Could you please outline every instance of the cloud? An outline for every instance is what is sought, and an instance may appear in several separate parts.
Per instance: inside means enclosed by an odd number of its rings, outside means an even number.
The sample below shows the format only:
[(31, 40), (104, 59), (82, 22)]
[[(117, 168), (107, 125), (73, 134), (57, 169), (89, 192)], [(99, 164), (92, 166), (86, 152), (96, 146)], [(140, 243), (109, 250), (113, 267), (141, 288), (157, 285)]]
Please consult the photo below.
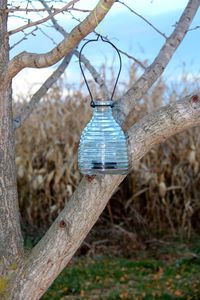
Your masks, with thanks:
[(37, 90), (42, 84), (50, 75), (52, 72), (52, 68), (47, 68), (49, 69), (25, 69), (20, 72), (13, 80), (13, 92), (14, 98), (18, 98), (23, 95), (23, 97), (32, 94), (37, 91)]

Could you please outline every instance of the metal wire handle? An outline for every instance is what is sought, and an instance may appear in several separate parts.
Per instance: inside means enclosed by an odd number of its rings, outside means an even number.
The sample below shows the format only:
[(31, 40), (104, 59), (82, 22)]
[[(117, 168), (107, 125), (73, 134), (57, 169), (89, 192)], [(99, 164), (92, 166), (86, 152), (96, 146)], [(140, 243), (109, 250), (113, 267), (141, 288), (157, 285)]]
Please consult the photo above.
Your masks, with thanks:
[[(91, 103), (89, 104), (93, 107), (95, 107), (96, 106), (94, 102), (93, 96), (88, 83), (85, 75), (83, 69), (81, 62), (81, 58), (82, 52), (85, 46), (90, 43), (93, 42), (95, 42), (99, 40), (100, 37), (102, 41), (107, 43), (111, 45), (116, 51), (118, 55), (119, 59), (119, 71), (117, 76), (116, 79), (114, 86), (113, 91), (111, 95), (111, 99), (109, 100), (113, 100), (113, 97), (115, 92), (116, 86), (118, 82), (122, 67), (122, 61), (121, 56), (118, 49), (117, 48), (113, 43), (104, 38), (98, 34), (96, 39), (92, 39), (86, 42), (82, 47), (79, 53), (79, 64), (81, 71), (82, 74), (88, 90), (91, 98)], [(111, 106), (113, 106), (112, 104)]]

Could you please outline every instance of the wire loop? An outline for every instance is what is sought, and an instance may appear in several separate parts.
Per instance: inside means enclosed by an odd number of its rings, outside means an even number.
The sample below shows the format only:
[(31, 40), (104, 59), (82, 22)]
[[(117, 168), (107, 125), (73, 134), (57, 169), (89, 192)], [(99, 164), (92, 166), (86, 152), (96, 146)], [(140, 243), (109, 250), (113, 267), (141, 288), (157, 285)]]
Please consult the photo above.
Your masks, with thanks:
[(88, 90), (91, 98), (91, 103), (89, 104), (93, 107), (95, 107), (96, 106), (94, 102), (93, 96), (88, 83), (85, 75), (83, 69), (81, 62), (81, 58), (82, 52), (85, 46), (90, 43), (93, 42), (95, 42), (99, 40), (100, 37), (101, 39), (101, 41), (110, 44), (116, 51), (118, 55), (119, 61), (119, 69), (114, 86), (111, 96), (110, 100), (113, 100), (113, 97), (115, 92), (116, 86), (118, 82), (122, 67), (122, 61), (121, 56), (118, 49), (117, 48), (113, 43), (103, 37), (99, 34), (97, 34), (97, 38), (96, 39), (92, 39), (86, 42), (82, 47), (79, 53), (79, 64), (81, 71), (82, 74)]

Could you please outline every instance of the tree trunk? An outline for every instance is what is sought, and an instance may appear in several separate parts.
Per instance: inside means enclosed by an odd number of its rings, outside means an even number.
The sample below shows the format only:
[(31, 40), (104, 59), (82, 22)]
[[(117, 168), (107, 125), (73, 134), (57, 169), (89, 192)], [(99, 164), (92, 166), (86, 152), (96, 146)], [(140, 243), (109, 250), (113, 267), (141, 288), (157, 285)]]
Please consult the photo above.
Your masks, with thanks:
[[(3, 280), (3, 274), (10, 264), (22, 254), (22, 239), (19, 218), (19, 212), (17, 194), (15, 159), (15, 147), (14, 134), (12, 122), (12, 103), (11, 82), (7, 82), (4, 80), (9, 60), (9, 46), (7, 28), (7, 14), (6, 10), (7, 6), (7, 1), (0, 0), (0, 5), (0, 242), (0, 280)], [(0, 292), (0, 299), (1, 297), (1, 290)]]

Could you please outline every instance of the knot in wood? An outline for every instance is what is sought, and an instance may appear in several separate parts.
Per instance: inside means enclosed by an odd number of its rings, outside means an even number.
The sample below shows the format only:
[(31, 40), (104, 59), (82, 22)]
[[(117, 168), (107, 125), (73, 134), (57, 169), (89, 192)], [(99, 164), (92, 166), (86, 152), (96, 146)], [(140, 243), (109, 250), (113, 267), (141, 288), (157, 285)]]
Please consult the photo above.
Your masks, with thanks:
[(65, 228), (66, 226), (66, 224), (64, 220), (61, 220), (59, 224), (60, 229), (61, 228)]
[(94, 180), (95, 176), (96, 175), (86, 175), (85, 177), (88, 182), (92, 182)]
[(199, 96), (197, 95), (193, 95), (191, 98), (191, 99), (193, 103), (197, 103), (199, 100)]

